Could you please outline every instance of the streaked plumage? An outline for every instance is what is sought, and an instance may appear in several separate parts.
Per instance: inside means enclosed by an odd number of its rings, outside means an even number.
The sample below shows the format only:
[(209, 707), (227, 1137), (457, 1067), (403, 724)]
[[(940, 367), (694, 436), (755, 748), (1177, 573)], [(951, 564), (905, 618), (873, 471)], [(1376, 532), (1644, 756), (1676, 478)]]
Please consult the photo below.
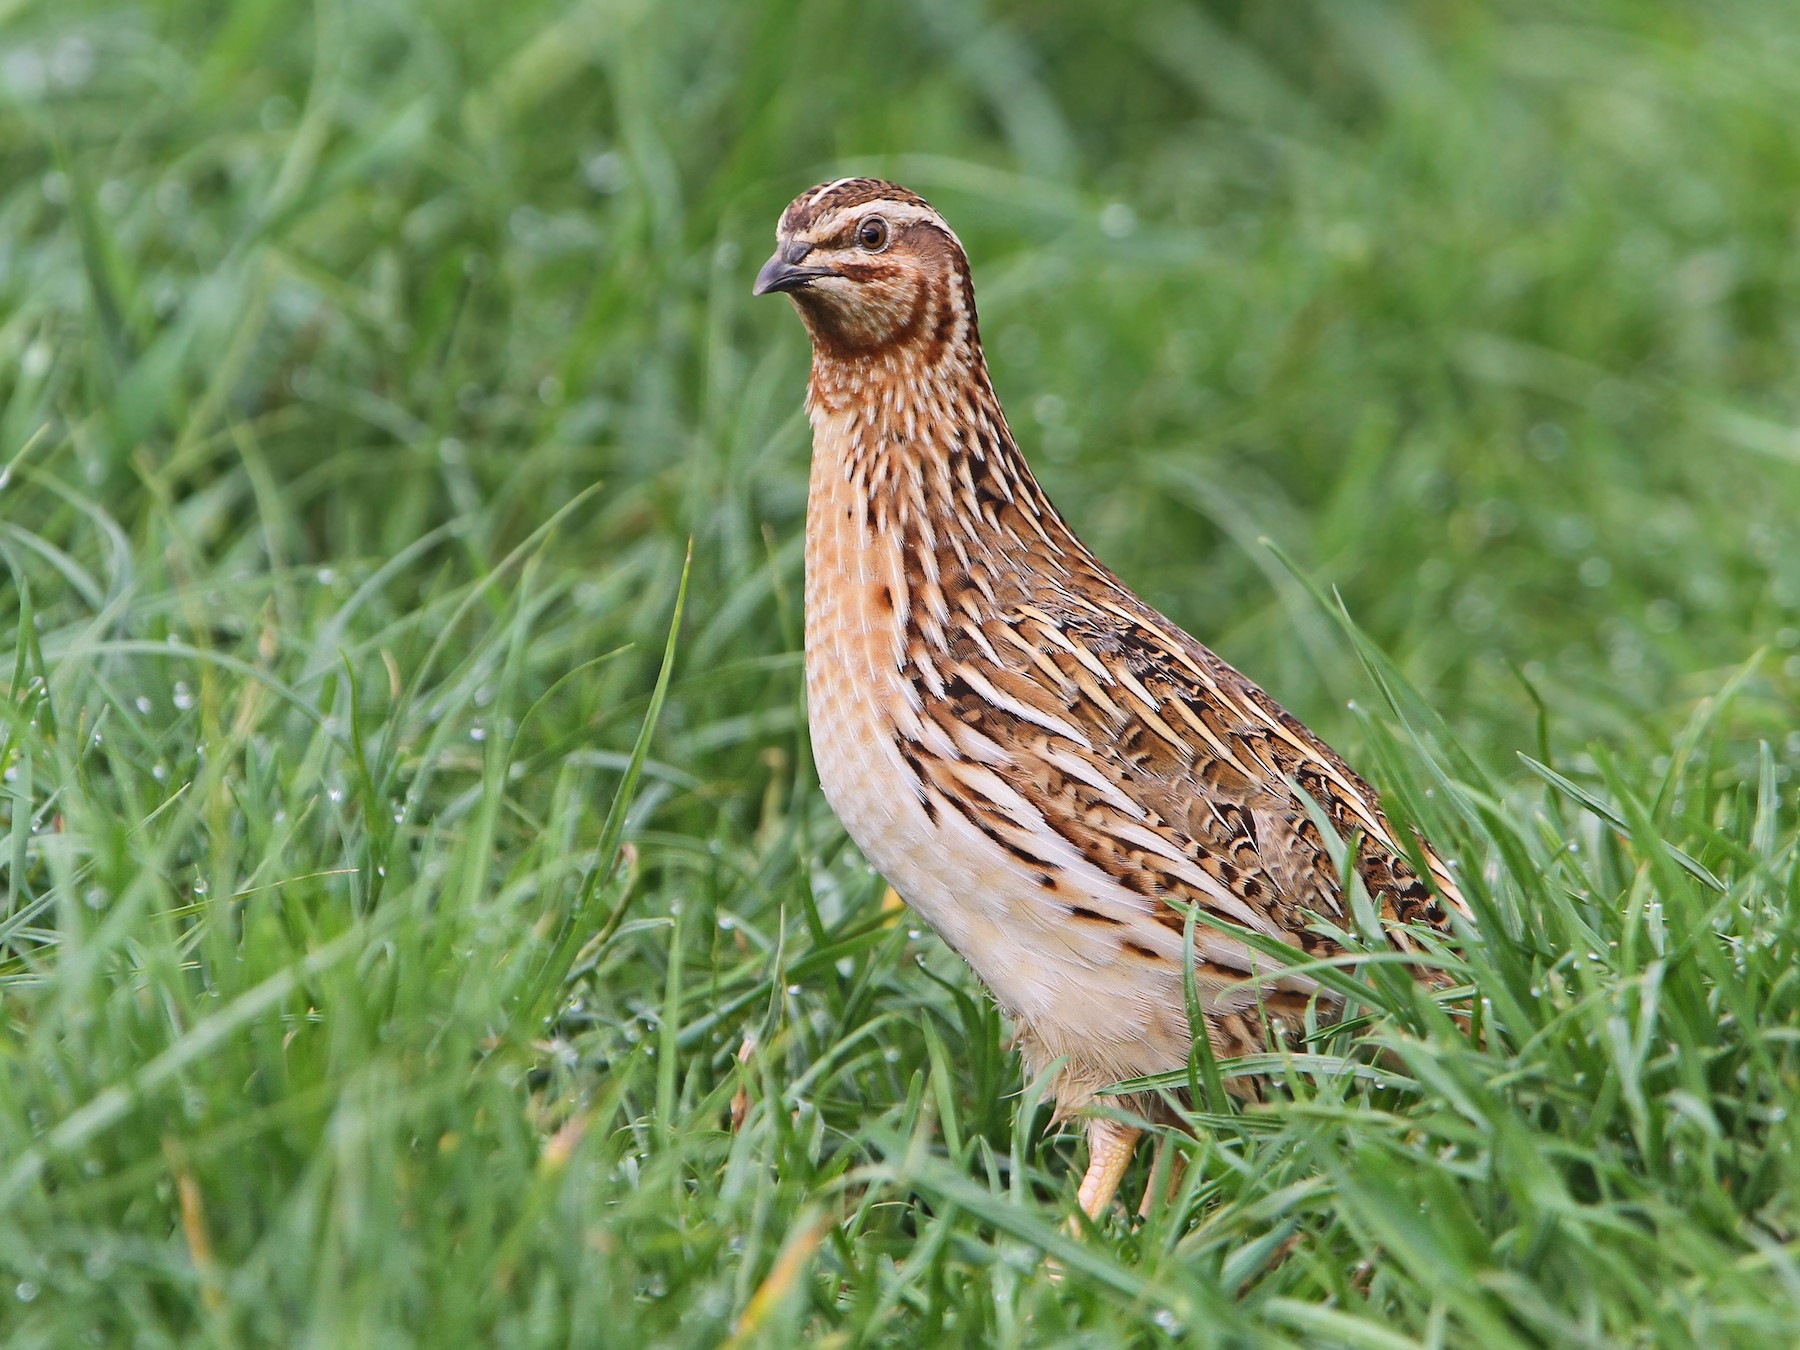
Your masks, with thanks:
[[(985, 369), (967, 260), (955, 234), (920, 197), (888, 182), (846, 178), (808, 191), (786, 209), (756, 291), (787, 291), (811, 335), (814, 357), (805, 405), (815, 434), (806, 531), (806, 668), (812, 741), (823, 790), (853, 839), (908, 903), (967, 961), (1014, 1020), (1029, 1073), (1066, 1058), (1055, 1088), (1060, 1112), (1079, 1112), (1109, 1083), (1184, 1066), (1191, 1048), (1181, 959), (1186, 905), (1324, 957), (1338, 950), (1314, 920), (1349, 927), (1336, 869), (1302, 792), (1346, 839), (1360, 841), (1356, 867), (1399, 951), (1417, 950), (1416, 929), (1451, 930), (1446, 906), (1468, 915), (1450, 877), (1430, 851), (1431, 887), (1414, 874), (1370, 787), (1264, 692), (1135, 596), (1080, 543), (1041, 491), (1016, 447)], [(1297, 1019), (1322, 990), (1223, 931), (1196, 926), (1197, 977), (1211, 1042), (1222, 1057), (1262, 1048), (1267, 1017)], [(1093, 1116), (1082, 1204), (1093, 1215), (1111, 1199), (1136, 1133)]]

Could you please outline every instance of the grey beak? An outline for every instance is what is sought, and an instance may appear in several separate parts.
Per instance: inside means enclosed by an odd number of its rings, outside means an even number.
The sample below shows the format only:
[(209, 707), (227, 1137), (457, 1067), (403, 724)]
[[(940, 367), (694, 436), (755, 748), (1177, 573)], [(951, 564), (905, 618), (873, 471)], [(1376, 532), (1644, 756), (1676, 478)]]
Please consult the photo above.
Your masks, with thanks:
[(801, 262), (811, 250), (809, 245), (795, 242), (783, 245), (760, 269), (753, 285), (753, 295), (759, 296), (774, 292), (788, 292), (801, 288), (813, 279), (834, 274), (829, 268), (800, 266)]

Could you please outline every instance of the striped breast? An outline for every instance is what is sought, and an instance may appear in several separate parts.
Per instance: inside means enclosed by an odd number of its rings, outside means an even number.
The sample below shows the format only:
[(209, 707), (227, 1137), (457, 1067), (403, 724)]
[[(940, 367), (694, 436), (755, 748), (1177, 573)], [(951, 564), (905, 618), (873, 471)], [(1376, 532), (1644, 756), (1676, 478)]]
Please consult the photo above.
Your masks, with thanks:
[[(1006, 793), (980, 745), (954, 745), (920, 709), (928, 693), (907, 670), (907, 612), (915, 597), (905, 569), (904, 530), (875, 527), (869, 494), (837, 450), (851, 438), (835, 417), (825, 417), (816, 428), (806, 539), (806, 666), (810, 733), (822, 789), (850, 836), (911, 907), (965, 960), (1017, 1021), (1036, 1062), (1067, 1054), (1097, 1083), (1184, 1064), (1189, 1043), (1178, 951), (1169, 929), (1151, 918), (1147, 902), (1073, 856), (1055, 891), (1045, 885), (1045, 870), (1000, 843), (978, 823), (980, 812)], [(1088, 920), (1071, 923), (1071, 898)]]

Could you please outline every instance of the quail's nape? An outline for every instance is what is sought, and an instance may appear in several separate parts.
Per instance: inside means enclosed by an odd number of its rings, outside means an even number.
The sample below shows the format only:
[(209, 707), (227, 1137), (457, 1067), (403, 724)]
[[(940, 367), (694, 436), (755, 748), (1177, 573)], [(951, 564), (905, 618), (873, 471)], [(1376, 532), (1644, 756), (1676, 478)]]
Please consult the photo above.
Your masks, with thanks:
[[(1378, 910), (1388, 941), (1429, 985), (1447, 982), (1429, 947), (1452, 948), (1452, 913), (1470, 918), (1449, 872), (1421, 841), (1429, 879), (1416, 874), (1369, 785), (1265, 692), (1133, 594), (1075, 536), (1035, 481), (1013, 438), (985, 368), (969, 265), (955, 232), (920, 196), (889, 182), (851, 177), (806, 191), (780, 216), (777, 250), (756, 278), (756, 293), (785, 292), (807, 328), (814, 350), (806, 403), (814, 440), (805, 540), (805, 663), (812, 742), (822, 787), (851, 837), (912, 908), (968, 963), (1015, 1023), (1028, 1073), (1061, 1063), (1053, 1081), (1058, 1114), (1084, 1119), (1090, 1155), (1078, 1202), (1093, 1217), (1109, 1205), (1133, 1153), (1140, 1129), (1092, 1108), (1109, 1084), (1186, 1066), (1193, 1038), (1184, 991), (1184, 922), (1191, 905), (1218, 922), (1194, 925), (1194, 966), (1206, 1036), (1220, 1058), (1264, 1049), (1271, 1024), (1298, 1026), (1310, 1003), (1328, 1017), (1336, 998), (1311, 978), (1264, 956), (1231, 930), (1269, 936), (1320, 959), (1342, 953), (1322, 928), (1351, 928), (1339, 875), (1307, 799), (1356, 850), (1354, 869)], [(1154, 1099), (1112, 1098), (1127, 1116), (1154, 1115)], [(1257, 1079), (1237, 1075), (1232, 1090), (1255, 1096)]]

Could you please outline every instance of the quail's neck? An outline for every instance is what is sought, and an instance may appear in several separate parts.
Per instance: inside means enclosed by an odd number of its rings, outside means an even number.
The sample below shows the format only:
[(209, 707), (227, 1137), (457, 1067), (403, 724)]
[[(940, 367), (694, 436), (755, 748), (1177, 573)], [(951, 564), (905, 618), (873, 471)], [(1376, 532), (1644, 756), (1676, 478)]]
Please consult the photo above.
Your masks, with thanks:
[(878, 534), (893, 528), (910, 540), (932, 539), (966, 561), (981, 556), (1035, 557), (1034, 566), (1065, 564), (1087, 555), (1042, 491), (1013, 440), (978, 345), (964, 351), (921, 351), (913, 344), (900, 344), (849, 360), (816, 351), (806, 406), (814, 429), (814, 473), (844, 480)]
[(997, 417), (1000, 410), (980, 347), (966, 348), (916, 339), (855, 352), (835, 351), (822, 344), (815, 344), (807, 394), (807, 410), (816, 426), (823, 416), (848, 412), (871, 425), (911, 413), (915, 419), (928, 411), (937, 412), (972, 402), (990, 405)]

